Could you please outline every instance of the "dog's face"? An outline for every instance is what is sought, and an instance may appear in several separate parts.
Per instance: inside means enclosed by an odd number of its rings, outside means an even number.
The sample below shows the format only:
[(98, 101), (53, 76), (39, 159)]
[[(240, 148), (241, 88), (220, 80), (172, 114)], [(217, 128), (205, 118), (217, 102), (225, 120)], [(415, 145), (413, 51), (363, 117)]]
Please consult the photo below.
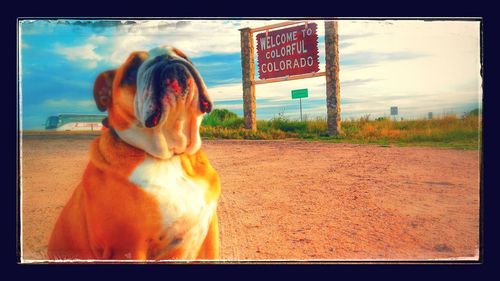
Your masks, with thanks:
[(103, 111), (108, 110), (109, 125), (114, 128), (118, 135), (128, 143), (142, 149), (156, 157), (165, 159), (177, 154), (197, 152), (201, 144), (199, 133), (199, 128), (203, 114), (211, 111), (212, 104), (208, 95), (204, 82), (196, 69), (186, 56), (180, 50), (170, 47), (160, 47), (147, 52), (133, 52), (119, 68), (101, 73), (97, 78), (94, 85), (94, 99), (99, 110)]

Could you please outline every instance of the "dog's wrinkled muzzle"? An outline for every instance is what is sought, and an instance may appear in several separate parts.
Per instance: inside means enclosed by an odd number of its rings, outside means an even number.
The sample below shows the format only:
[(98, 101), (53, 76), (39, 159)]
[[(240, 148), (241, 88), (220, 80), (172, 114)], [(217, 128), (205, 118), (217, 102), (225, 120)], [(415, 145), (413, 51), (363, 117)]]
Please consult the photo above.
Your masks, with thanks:
[[(188, 60), (174, 53), (171, 48), (157, 48), (148, 52), (150, 56), (140, 67), (137, 74), (137, 92), (135, 96), (135, 112), (137, 119), (141, 122), (144, 127), (151, 128), (156, 126), (160, 123), (165, 112), (165, 105), (164, 101), (169, 99), (168, 95), (176, 95), (175, 98), (179, 97), (184, 98), (189, 91), (194, 90), (199, 103), (200, 114), (209, 113), (212, 109), (212, 103), (209, 98), (206, 86), (197, 70)], [(190, 81), (194, 80), (194, 85)], [(192, 90), (191, 87), (197, 87)]]
[(143, 126), (150, 128), (157, 126), (159, 124), (165, 109), (165, 101), (169, 95), (175, 95), (175, 98), (183, 98), (190, 89), (187, 81), (192, 77), (188, 69), (181, 63), (166, 59), (162, 60), (156, 59), (151, 63), (146, 63), (139, 69), (137, 90), (135, 104), (136, 116)]

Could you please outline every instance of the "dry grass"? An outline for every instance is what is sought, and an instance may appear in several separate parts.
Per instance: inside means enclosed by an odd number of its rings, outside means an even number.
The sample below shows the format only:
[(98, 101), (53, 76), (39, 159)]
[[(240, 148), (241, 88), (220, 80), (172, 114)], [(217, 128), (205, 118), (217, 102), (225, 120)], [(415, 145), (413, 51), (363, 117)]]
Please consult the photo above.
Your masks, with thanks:
[(398, 121), (393, 121), (388, 118), (380, 118), (371, 121), (368, 115), (355, 120), (342, 121), (341, 125), (343, 132), (342, 136), (329, 137), (327, 133), (327, 123), (325, 118), (307, 119), (303, 121), (294, 121), (281, 116), (268, 120), (257, 120), (258, 132), (252, 132), (243, 128), (243, 120), (235, 115), (229, 120), (217, 120), (208, 117), (209, 122), (204, 122), (201, 132), (203, 137), (209, 138), (234, 139), (278, 139), (295, 138), (341, 142), (411, 145), (437, 146), (470, 149), (478, 149), (480, 144), (481, 126), (481, 115), (470, 114), (462, 118), (450, 115), (430, 120), (426, 119)]
[(451, 143), (455, 141), (471, 141), (471, 145), (476, 140), (476, 147), (481, 132), (479, 116), (470, 115), (463, 118), (459, 118), (455, 116), (443, 116), (445, 117), (429, 120), (423, 120), (393, 121), (389, 119), (385, 119), (374, 121), (369, 121), (363, 120), (342, 122), (347, 137), (354, 139), (370, 142), (382, 141), (411, 143), (414, 142), (434, 142)]

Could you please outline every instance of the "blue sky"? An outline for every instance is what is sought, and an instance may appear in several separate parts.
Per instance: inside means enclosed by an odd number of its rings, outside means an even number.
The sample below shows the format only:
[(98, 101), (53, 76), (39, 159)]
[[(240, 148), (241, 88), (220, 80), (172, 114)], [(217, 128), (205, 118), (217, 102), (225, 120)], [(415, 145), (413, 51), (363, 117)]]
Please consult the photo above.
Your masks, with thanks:
[[(124, 61), (130, 52), (138, 50), (148, 50), (161, 45), (172, 45), (182, 50), (190, 57), (204, 78), (216, 108), (227, 108), (242, 116), (242, 96), (239, 28), (261, 26), (279, 22), (284, 20), (159, 20), (134, 21), (128, 20), (85, 21), (65, 20), (54, 21), (42, 20), (27, 20), (20, 23), (20, 72), (21, 80), (20, 97), (23, 129), (42, 129), (47, 116), (62, 113), (98, 113), (92, 98), (92, 88), (95, 77), (101, 72), (116, 67)], [(388, 116), (390, 106), (398, 106), (400, 116), (407, 118), (425, 117), (429, 111), (436, 115), (453, 112), (459, 114), (481, 106), (482, 94), (480, 71), (479, 21), (366, 20), (339, 20), (341, 102), (342, 119), (355, 118), (369, 114), (373, 117)], [(299, 119), (299, 100), (291, 100), (290, 93), (292, 89), (309, 88), (309, 98), (302, 100), (304, 114), (311, 118), (326, 116), (325, 89), (325, 77), (320, 77), (286, 82), (256, 85), (257, 119), (268, 119), (281, 113), (292, 119)], [(314, 20), (318, 25), (320, 71), (324, 70), (324, 25), (322, 21)]]

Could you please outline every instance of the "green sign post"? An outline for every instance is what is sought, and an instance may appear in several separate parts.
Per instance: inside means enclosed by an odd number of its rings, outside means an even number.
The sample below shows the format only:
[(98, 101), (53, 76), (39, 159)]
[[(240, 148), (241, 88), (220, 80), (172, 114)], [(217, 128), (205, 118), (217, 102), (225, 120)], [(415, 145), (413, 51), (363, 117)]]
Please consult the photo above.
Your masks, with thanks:
[(293, 90), (291, 91), (292, 99), (299, 99), (300, 107), (300, 112), (301, 122), (302, 120), (302, 106), (301, 99), (303, 98), (307, 98), (308, 96), (308, 89), (306, 88), (304, 89), (299, 89)]

